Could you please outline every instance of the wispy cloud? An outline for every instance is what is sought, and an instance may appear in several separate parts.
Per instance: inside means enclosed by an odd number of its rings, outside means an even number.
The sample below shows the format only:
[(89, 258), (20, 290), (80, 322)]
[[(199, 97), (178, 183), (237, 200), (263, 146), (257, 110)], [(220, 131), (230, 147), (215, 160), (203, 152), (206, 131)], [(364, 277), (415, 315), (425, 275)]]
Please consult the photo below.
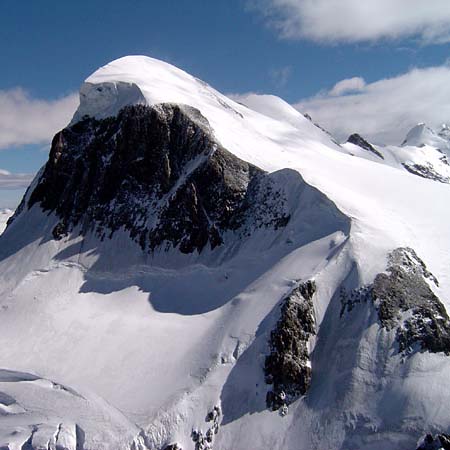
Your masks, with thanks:
[(280, 68), (272, 69), (269, 71), (269, 75), (272, 80), (277, 87), (283, 87), (286, 85), (290, 78), (292, 73), (292, 67), (290, 66), (285, 66)]
[(266, 19), (284, 38), (296, 39), (310, 39), (315, 41), (328, 43), (345, 42), (375, 41), (381, 39), (418, 38), (427, 43), (441, 43), (450, 41), (450, 2), (445, 0), (290, 0), (248, 0), (251, 9), (259, 11)]
[(37, 144), (50, 142), (54, 134), (69, 122), (78, 104), (78, 94), (71, 94), (56, 100), (44, 100), (31, 97), (26, 91), (21, 88), (16, 88), (11, 90), (0, 90), (0, 149), (21, 145), (30, 144)]
[[(386, 143), (400, 143), (409, 129), (419, 122), (424, 122), (433, 127), (450, 120), (450, 65), (422, 69), (414, 69), (398, 76), (366, 84), (361, 78), (358, 82), (347, 80), (340, 81), (328, 92), (322, 92), (313, 97), (299, 101), (295, 106), (299, 111), (310, 114), (314, 120), (322, 125), (340, 139), (345, 139), (351, 132), (359, 132), (375, 142)], [(347, 88), (352, 86), (357, 87), (357, 91), (350, 94)]]
[(361, 91), (365, 88), (366, 84), (364, 79), (360, 77), (355, 77), (351, 78), (342, 80), (335, 84), (328, 95), (337, 96), (345, 94), (352, 92), (356, 92)]
[(0, 190), (8, 190), (23, 189), (28, 187), (32, 180), (34, 176), (33, 174), (18, 173), (14, 174), (0, 168)]

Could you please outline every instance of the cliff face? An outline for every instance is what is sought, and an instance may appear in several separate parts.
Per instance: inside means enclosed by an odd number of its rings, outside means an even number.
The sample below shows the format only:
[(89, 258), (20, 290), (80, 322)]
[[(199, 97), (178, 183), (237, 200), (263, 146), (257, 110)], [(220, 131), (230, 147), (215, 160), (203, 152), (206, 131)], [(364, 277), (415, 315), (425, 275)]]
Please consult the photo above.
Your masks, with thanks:
[(127, 230), (132, 238), (145, 250), (177, 248), (184, 253), (200, 252), (207, 244), (212, 249), (224, 243), (224, 236), (227, 231), (233, 231), (241, 235), (249, 235), (257, 227), (283, 228), (289, 220), (282, 189), (262, 170), (241, 160), (224, 149), (215, 139), (207, 121), (197, 109), (169, 104), (152, 106), (135, 105), (124, 108), (117, 117), (100, 120), (86, 118), (56, 135), (53, 141), (48, 163), (35, 189), (31, 194), (28, 207), (39, 202), (45, 211), (54, 211), (60, 220), (53, 230), (53, 238), (59, 239), (76, 228), (82, 234), (92, 230), (101, 238), (109, 237), (120, 228)]
[(275, 329), (271, 331), (269, 344), (270, 354), (266, 357), (264, 370), (266, 382), (273, 387), (268, 392), (266, 400), (267, 406), (273, 410), (279, 409), (281, 415), (287, 414), (287, 406), (301, 396), (306, 394), (311, 384), (311, 365), (308, 345), (310, 338), (316, 334), (313, 298), (317, 288), (314, 282), (310, 280), (296, 286), (292, 291), (281, 303), (281, 314)]

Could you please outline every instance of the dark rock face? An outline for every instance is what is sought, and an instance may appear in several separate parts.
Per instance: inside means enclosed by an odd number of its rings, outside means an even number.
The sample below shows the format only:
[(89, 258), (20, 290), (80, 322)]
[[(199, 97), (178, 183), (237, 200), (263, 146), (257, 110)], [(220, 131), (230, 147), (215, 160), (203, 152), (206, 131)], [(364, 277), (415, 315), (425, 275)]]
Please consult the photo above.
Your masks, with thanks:
[[(440, 174), (435, 170), (431, 164), (422, 164), (424, 165), (416, 164), (412, 164), (404, 163), (403, 166), (407, 171), (415, 175), (443, 183), (450, 183), (450, 178), (444, 176)], [(440, 159), (445, 163), (446, 159), (444, 160)]]
[(361, 148), (366, 150), (374, 154), (379, 157), (379, 158), (384, 159), (383, 155), (377, 150), (368, 142), (362, 137), (359, 134), (355, 133), (351, 135), (350, 135), (346, 142), (348, 142), (358, 146)]
[(268, 392), (266, 402), (268, 407), (274, 410), (280, 409), (282, 415), (288, 405), (301, 395), (307, 393), (311, 380), (311, 370), (308, 347), (308, 342), (311, 336), (315, 334), (315, 321), (313, 303), (312, 299), (316, 289), (314, 281), (308, 281), (299, 285), (282, 301), (280, 318), (275, 329), (271, 332), (270, 341), (270, 353), (265, 360), (265, 374), (266, 382), (272, 386), (272, 390)]
[(434, 437), (429, 433), (424, 439), (420, 446), (416, 450), (450, 450), (450, 435), (446, 434), (441, 434)]
[(400, 352), (410, 353), (418, 344), (419, 350), (436, 353), (443, 352), (450, 356), (450, 321), (444, 306), (428, 285), (427, 280), (437, 285), (437, 280), (427, 269), (424, 263), (411, 248), (398, 248), (390, 254), (388, 262), (387, 273), (381, 273), (376, 276), (372, 285), (361, 288), (352, 292), (348, 295), (343, 292), (341, 299), (343, 306), (341, 314), (352, 309), (356, 303), (369, 302), (376, 307), (381, 326), (389, 330), (395, 330)]
[(140, 105), (123, 108), (118, 116), (102, 120), (87, 118), (58, 133), (53, 140), (49, 160), (41, 177), (29, 200), (28, 207), (38, 202), (44, 210), (55, 212), (60, 219), (53, 231), (53, 239), (59, 239), (77, 229), (82, 234), (94, 232), (103, 239), (122, 228), (145, 250), (177, 248), (184, 253), (200, 252), (209, 244), (211, 249), (222, 244), (226, 231), (233, 231), (243, 235), (251, 234), (258, 227), (282, 228), (289, 220), (282, 191), (264, 171), (237, 158), (222, 147), (215, 139), (206, 119), (194, 108), (169, 104), (151, 106)]

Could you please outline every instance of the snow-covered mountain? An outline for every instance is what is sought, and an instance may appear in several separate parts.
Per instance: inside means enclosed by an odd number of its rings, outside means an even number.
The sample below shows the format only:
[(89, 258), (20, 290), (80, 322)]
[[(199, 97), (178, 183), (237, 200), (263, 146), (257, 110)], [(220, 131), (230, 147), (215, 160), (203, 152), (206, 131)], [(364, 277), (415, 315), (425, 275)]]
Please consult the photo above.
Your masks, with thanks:
[(441, 131), (437, 133), (423, 124), (419, 124), (411, 129), (407, 135), (401, 146), (386, 145), (382, 146), (370, 143), (358, 134), (352, 134), (342, 146), (349, 154), (357, 156), (390, 166), (398, 169), (405, 170), (415, 175), (444, 183), (450, 183), (450, 139), (445, 136), (446, 126), (443, 126)]
[(134, 55), (114, 61), (91, 75), (80, 89), (80, 106), (69, 126), (54, 137), (47, 164), (38, 173), (0, 240), (0, 449), (134, 450), (275, 449), (416, 449), (421, 441), (430, 448), (444, 442), (450, 429), (450, 390), (445, 386), (450, 365), (450, 279), (448, 272), (450, 256), (449, 185), (405, 171), (404, 162), (420, 163), (417, 142), (403, 147), (405, 154), (371, 145), (359, 136), (342, 145), (282, 100), (271, 96), (255, 96), (235, 102), (194, 77), (166, 63)]
[(439, 131), (435, 131), (429, 127), (424, 123), (420, 123), (409, 131), (405, 139), (402, 144), (402, 146), (414, 146), (421, 147), (426, 145), (438, 148), (443, 152), (447, 152), (450, 148), (450, 131), (447, 124), (442, 125)]

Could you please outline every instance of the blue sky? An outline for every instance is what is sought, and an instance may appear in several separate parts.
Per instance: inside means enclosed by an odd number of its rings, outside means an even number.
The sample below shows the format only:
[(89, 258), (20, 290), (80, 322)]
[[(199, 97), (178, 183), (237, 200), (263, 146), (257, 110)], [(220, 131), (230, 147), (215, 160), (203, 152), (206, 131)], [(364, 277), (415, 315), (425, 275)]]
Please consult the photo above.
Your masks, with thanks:
[[(129, 54), (144, 54), (168, 61), (204, 80), (222, 92), (236, 94), (248, 92), (273, 93), (292, 103), (314, 111), (316, 119), (324, 118), (326, 126), (333, 128), (334, 121), (329, 112), (353, 96), (359, 104), (369, 94), (381, 102), (389, 87), (377, 85), (383, 80), (397, 80), (397, 85), (402, 86), (404, 77), (416, 69), (443, 68), (445, 72), (431, 75), (443, 83), (447, 74), (449, 51), (448, 39), (450, 12), (445, 0), (429, 0), (429, 10), (405, 16), (401, 8), (392, 10), (392, 3), (405, 4), (405, 0), (366, 0), (378, 4), (376, 12), (360, 11), (357, 0), (342, 0), (335, 13), (336, 0), (317, 0), (315, 4), (330, 5), (328, 17), (308, 0), (170, 0), (162, 1), (140, 0), (129, 1), (103, 0), (56, 1), (2, 0), (0, 4), (0, 52), (2, 59), (0, 74), (0, 123), (6, 113), (8, 125), (0, 128), (0, 169), (14, 173), (21, 172), (34, 173), (46, 161), (51, 135), (61, 124), (57, 121), (70, 114), (75, 94), (83, 80), (97, 68), (116, 58)], [(21, 191), (8, 192), (0, 191), (0, 199), (9, 204), (15, 202)], [(383, 8), (395, 19), (391, 25), (386, 25), (386, 13)], [(418, 77), (432, 77), (427, 71), (419, 72)], [(334, 85), (343, 80), (348, 80), (333, 90)], [(1, 102), (7, 111), (2, 117)], [(408, 0), (413, 7), (419, 0)], [(348, 121), (353, 122), (350, 106)], [(359, 128), (365, 129), (366, 123), (360, 123)], [(368, 134), (377, 134), (370, 127)], [(17, 118), (10, 113), (17, 110)], [(14, 127), (16, 132), (7, 134)]]

